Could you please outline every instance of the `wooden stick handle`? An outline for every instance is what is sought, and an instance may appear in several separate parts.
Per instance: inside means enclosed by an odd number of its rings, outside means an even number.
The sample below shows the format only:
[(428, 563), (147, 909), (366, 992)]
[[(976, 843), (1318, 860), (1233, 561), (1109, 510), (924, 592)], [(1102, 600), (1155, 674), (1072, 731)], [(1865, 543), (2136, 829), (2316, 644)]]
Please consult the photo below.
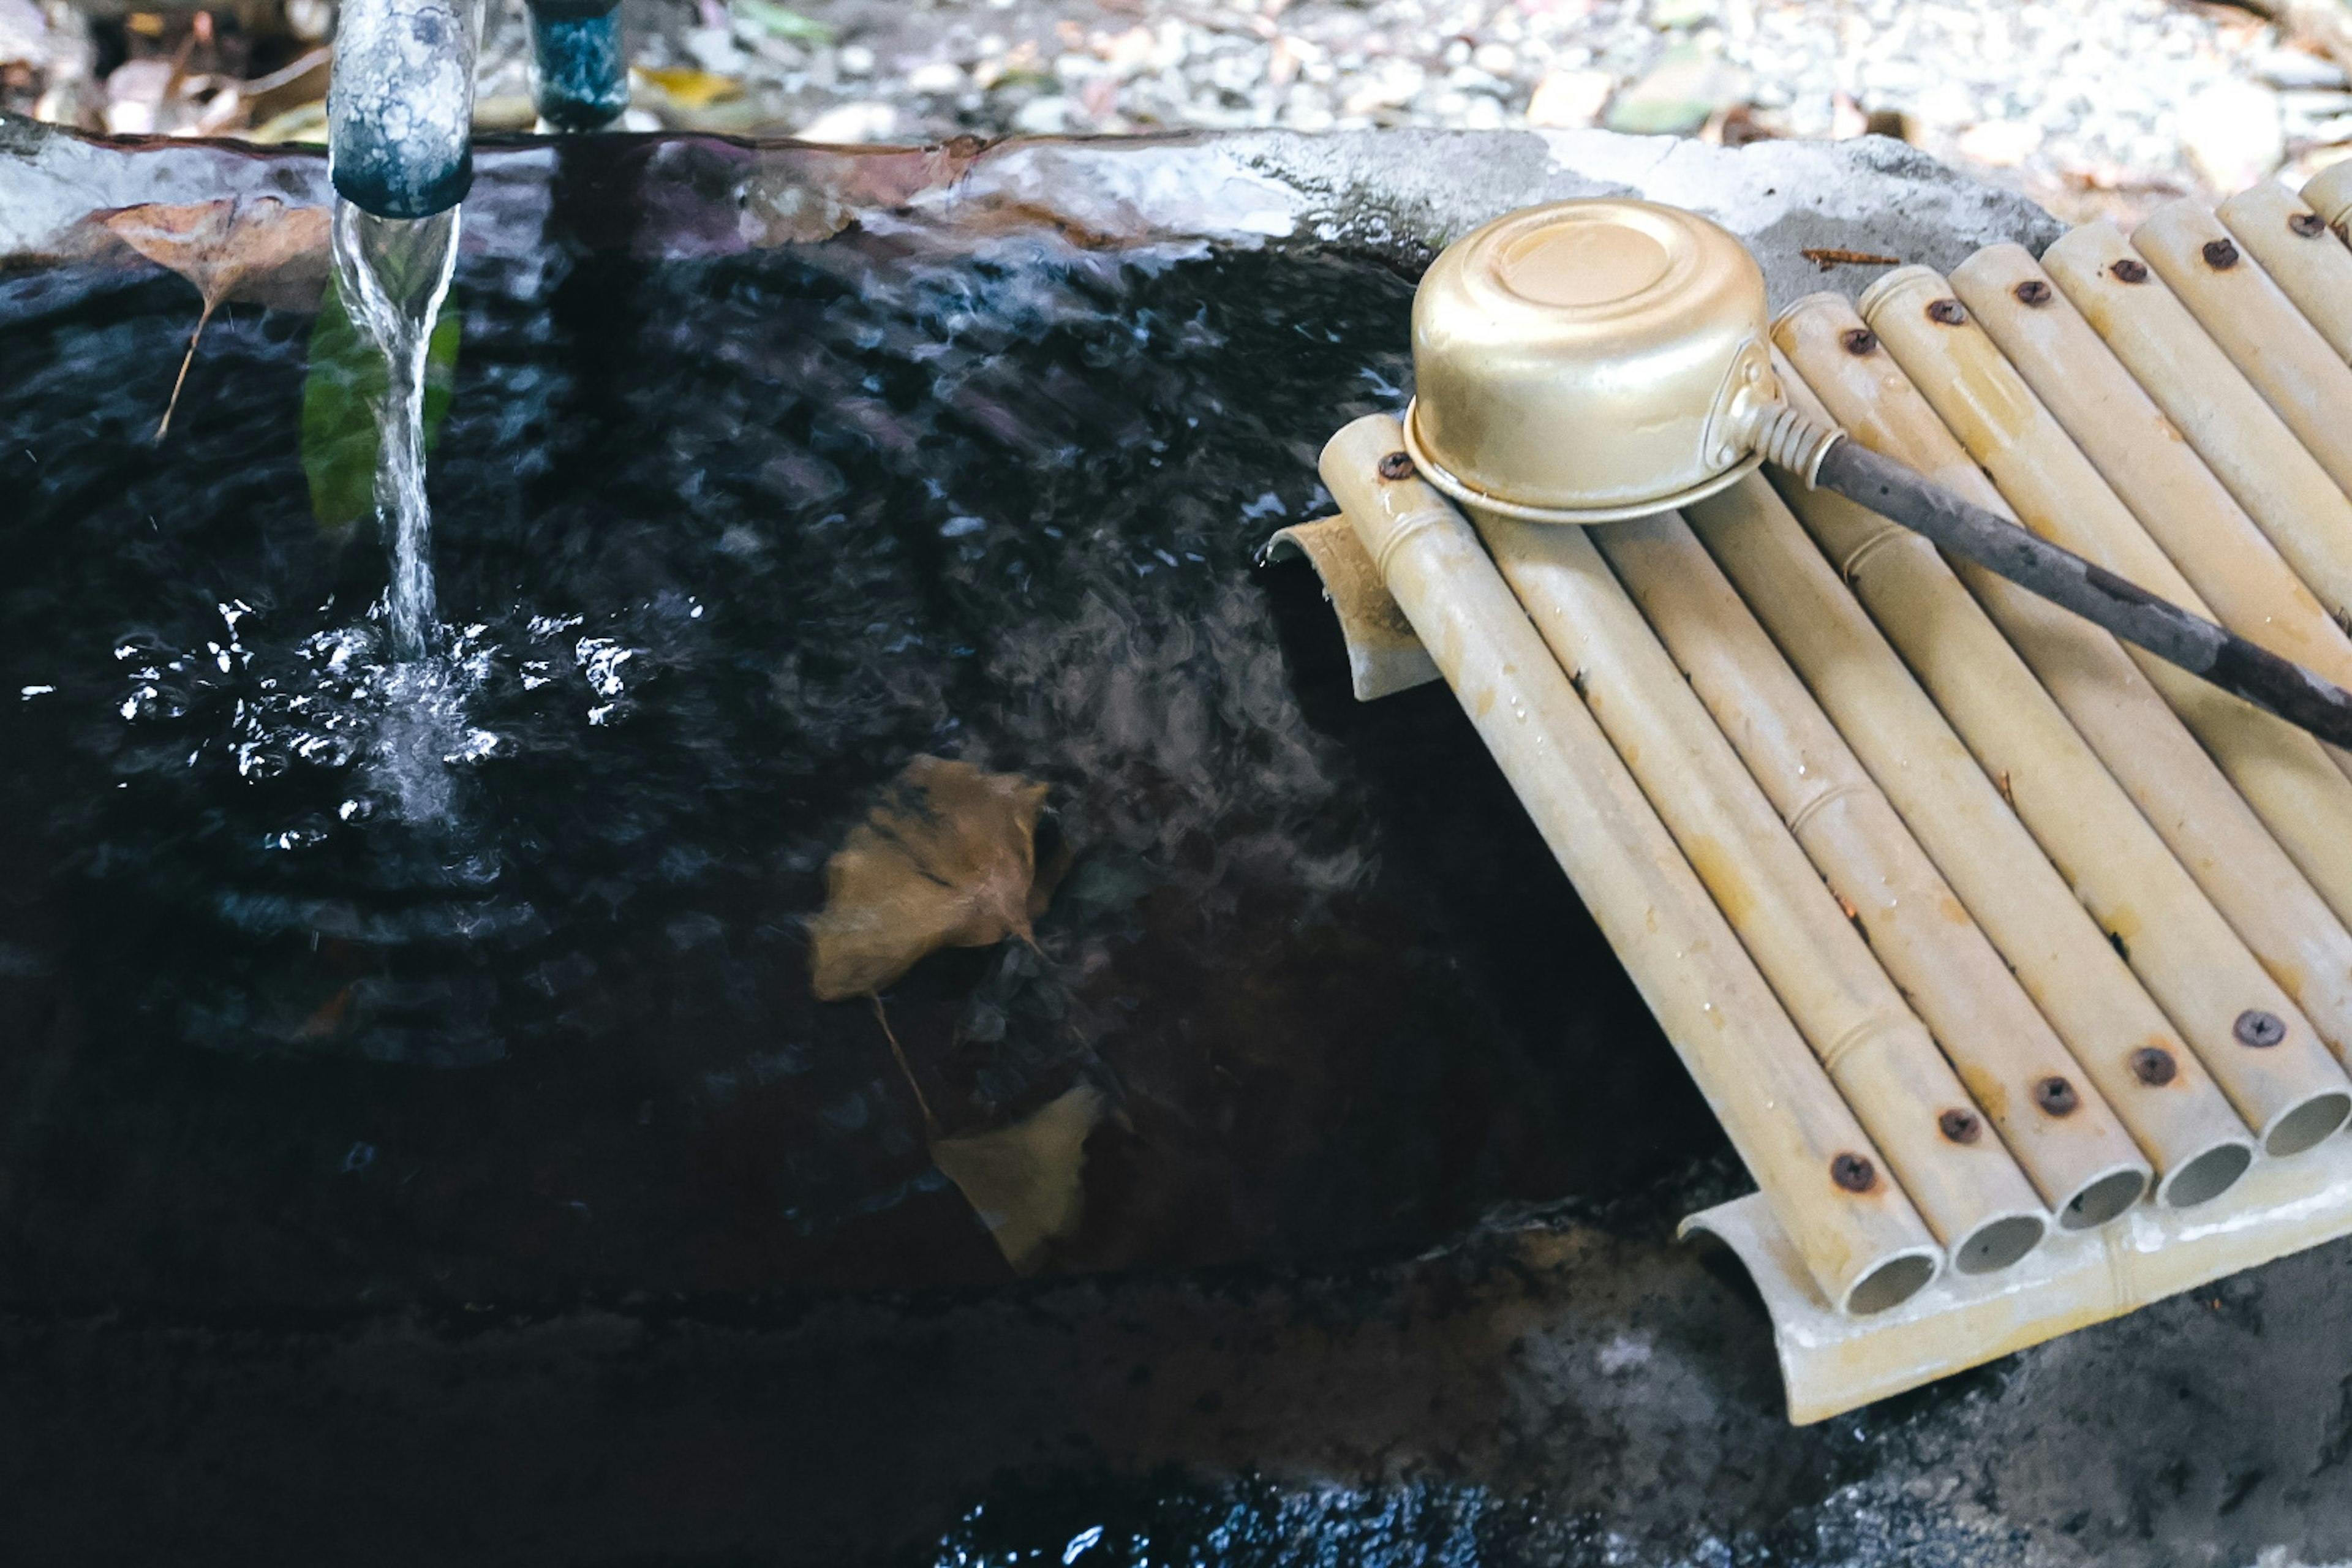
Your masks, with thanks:
[(2094, 624), (2338, 746), (2352, 746), (2352, 695), (2308, 671), (1990, 512), (1935, 486), (1907, 468), (1846, 439), (1836, 444), (1819, 462), (1815, 482), (1927, 537), (1945, 551), (1968, 559), (2087, 619)]

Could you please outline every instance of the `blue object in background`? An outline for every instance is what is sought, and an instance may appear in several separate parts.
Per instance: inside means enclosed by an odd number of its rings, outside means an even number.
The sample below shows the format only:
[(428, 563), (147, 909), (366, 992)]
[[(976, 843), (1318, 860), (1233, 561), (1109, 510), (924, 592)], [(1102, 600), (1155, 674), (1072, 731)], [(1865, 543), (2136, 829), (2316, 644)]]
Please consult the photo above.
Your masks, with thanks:
[(534, 95), (537, 110), (542, 120), (559, 131), (587, 131), (603, 127), (624, 112), (629, 99), (617, 2), (579, 4), (574, 0), (548, 0), (531, 6), (534, 55)]

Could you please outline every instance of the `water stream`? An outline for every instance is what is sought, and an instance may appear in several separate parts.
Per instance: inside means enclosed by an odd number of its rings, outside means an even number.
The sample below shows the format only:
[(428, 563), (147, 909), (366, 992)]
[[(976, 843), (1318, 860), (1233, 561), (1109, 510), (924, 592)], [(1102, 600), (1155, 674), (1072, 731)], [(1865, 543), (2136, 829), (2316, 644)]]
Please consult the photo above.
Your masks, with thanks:
[(353, 324), (382, 355), (386, 368), (386, 389), (376, 408), (379, 441), (375, 489), (377, 513), (390, 550), (392, 570), (384, 606), (390, 646), (373, 763), (403, 820), (430, 822), (448, 811), (450, 794), (444, 757), (463, 731), (461, 704), (440, 650), (425, 466), (424, 406), (431, 332), (452, 282), (460, 221), (457, 206), (415, 220), (380, 217), (338, 197), (332, 225), (332, 256), (340, 296)]

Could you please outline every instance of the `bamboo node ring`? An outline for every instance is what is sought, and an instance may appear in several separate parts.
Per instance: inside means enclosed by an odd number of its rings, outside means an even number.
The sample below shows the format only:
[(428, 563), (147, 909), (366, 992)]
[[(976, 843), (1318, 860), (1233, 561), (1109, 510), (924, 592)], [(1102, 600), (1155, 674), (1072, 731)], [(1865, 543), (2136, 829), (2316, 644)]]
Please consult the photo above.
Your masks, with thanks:
[(1850, 584), (1854, 584), (1867, 558), (1885, 545), (1911, 537), (1907, 531), (1896, 525), (1890, 525), (1862, 542), (1838, 566), (1840, 576)]
[(1858, 797), (1866, 798), (1874, 793), (1874, 785), (1858, 780), (1842, 784), (1818, 794), (1786, 819), (1791, 836), (1801, 836), (1806, 825), (1823, 809), (1840, 801)]
[(2262, 1048), (2275, 1047), (2284, 1039), (2287, 1032), (2285, 1023), (2275, 1015), (2262, 1009), (2248, 1009), (2238, 1016), (2232, 1026), (2233, 1036), (2242, 1044), (2250, 1047)]
[(1875, 1173), (1874, 1163), (1865, 1157), (1851, 1152), (1841, 1152), (1832, 1158), (1830, 1168), (1831, 1176), (1835, 1184), (1847, 1192), (1858, 1194), (1868, 1192), (1875, 1184)]

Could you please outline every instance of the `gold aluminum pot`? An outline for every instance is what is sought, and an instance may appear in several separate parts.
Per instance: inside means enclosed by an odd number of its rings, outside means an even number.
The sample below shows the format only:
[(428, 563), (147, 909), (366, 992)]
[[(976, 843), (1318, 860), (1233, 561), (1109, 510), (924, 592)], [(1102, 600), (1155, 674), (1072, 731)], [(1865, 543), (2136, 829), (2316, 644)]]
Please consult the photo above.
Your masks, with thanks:
[[(1602, 522), (1674, 508), (1720, 490), (1757, 466), (1779, 431), (1780, 394), (1770, 365), (1762, 272), (1737, 238), (1691, 212), (1633, 199), (1591, 199), (1558, 203), (1505, 215), (1452, 244), (1425, 274), (1414, 300), (1413, 346), (1417, 395), (1404, 420), (1408, 450), (1428, 480), (1458, 500), (1518, 518), (1573, 523)], [(1790, 453), (1809, 478), (1819, 451)]]

